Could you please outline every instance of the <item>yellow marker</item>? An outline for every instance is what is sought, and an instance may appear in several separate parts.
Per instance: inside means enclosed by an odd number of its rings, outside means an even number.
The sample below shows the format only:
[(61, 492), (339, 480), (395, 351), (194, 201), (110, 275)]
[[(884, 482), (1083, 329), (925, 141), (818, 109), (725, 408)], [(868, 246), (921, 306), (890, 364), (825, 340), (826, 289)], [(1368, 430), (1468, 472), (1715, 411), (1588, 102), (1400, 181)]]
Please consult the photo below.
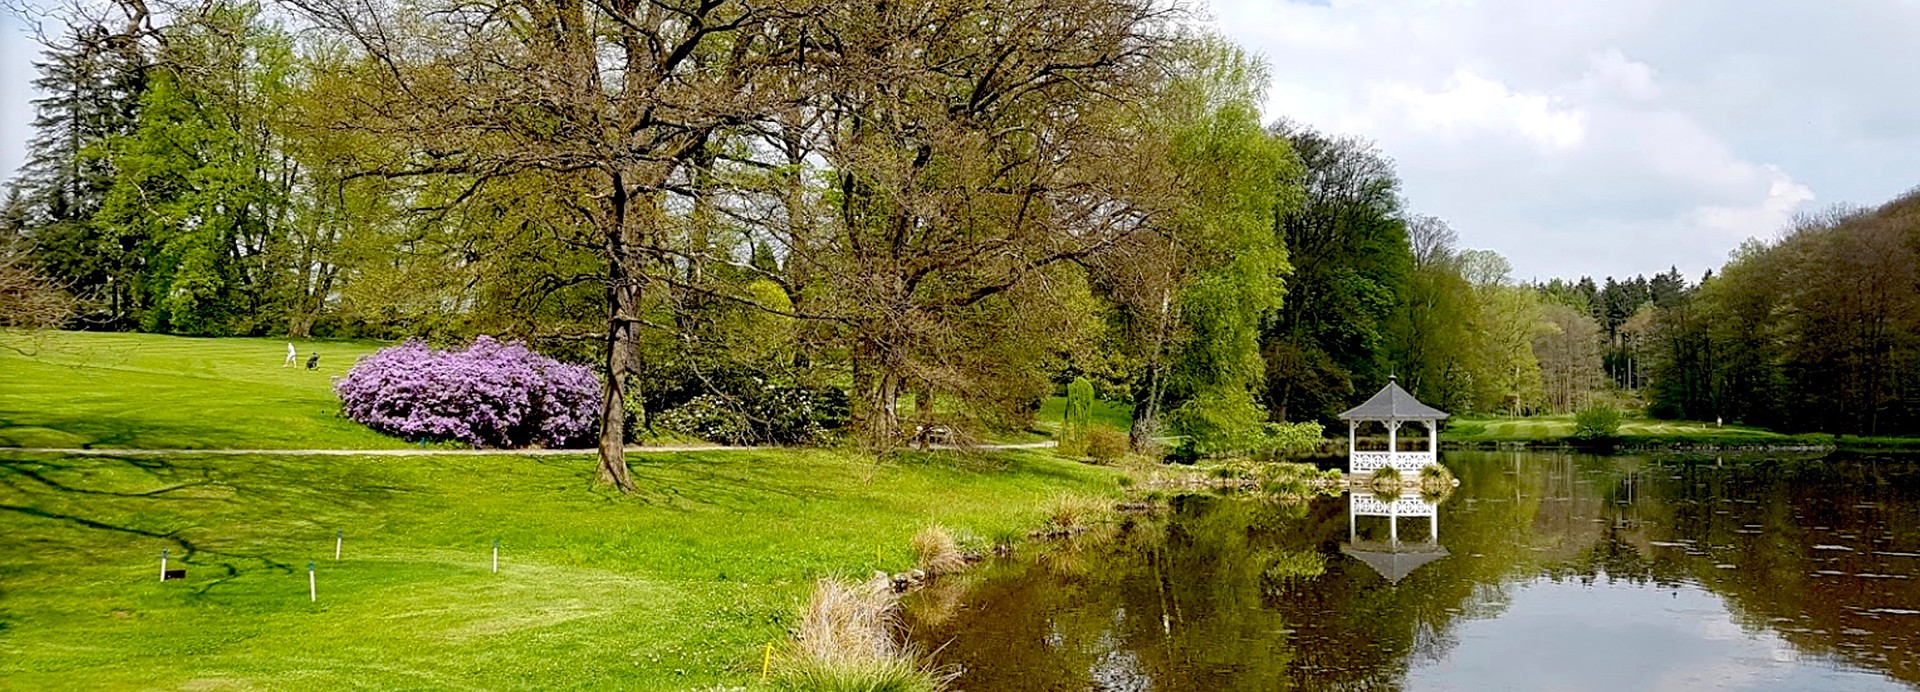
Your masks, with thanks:
[(765, 652), (763, 658), (763, 666), (762, 677), (763, 683), (769, 676), (771, 657), (773, 648), (773, 641), (768, 641), (765, 647)]

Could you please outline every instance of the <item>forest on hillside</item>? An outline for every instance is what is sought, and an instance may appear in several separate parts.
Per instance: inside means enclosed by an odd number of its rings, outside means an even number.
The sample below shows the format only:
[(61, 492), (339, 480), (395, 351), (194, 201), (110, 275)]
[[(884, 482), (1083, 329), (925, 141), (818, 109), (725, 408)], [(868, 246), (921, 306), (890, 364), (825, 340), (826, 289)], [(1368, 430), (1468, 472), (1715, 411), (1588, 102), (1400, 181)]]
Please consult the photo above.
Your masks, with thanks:
[(1132, 404), (1135, 445), (1170, 432), (1223, 449), (1257, 447), (1272, 423), (1324, 422), (1393, 376), (1426, 401), (1460, 414), (1565, 412), (1640, 391), (1654, 414), (1847, 432), (1912, 431), (1916, 420), (1916, 198), (1807, 220), (1776, 242), (1748, 245), (1715, 277), (1519, 283), (1499, 254), (1462, 247), (1446, 221), (1409, 210), (1391, 159), (1370, 143), (1259, 115), (1271, 66), (1200, 30), (1190, 10), (1149, 0), (504, 2), (302, 0), (175, 5), (124, 0), (93, 16), (65, 14), (40, 55), (30, 155), (0, 204), (0, 318), (7, 326), (139, 331), (200, 336), (280, 335), (464, 342), (479, 334), (518, 339), (561, 359), (595, 364), (604, 384), (602, 452), (615, 457), (629, 427), (739, 421), (738, 438), (772, 438), (795, 398), (842, 401), (856, 437), (884, 445), (929, 420), (972, 429), (1028, 427), (1040, 399), (1085, 376), (1110, 400)]

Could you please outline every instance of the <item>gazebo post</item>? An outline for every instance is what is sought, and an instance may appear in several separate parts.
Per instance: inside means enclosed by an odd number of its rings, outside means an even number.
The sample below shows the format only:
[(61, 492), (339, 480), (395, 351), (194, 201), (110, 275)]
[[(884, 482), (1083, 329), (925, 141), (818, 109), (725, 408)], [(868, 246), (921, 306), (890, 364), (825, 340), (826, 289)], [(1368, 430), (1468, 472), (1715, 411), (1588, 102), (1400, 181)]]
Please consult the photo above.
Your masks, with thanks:
[(1349, 420), (1349, 460), (1357, 450), (1357, 421)]
[(1390, 539), (1389, 544), (1392, 546), (1398, 546), (1399, 542), (1398, 537), (1398, 533), (1399, 503), (1396, 501), (1390, 504), (1389, 520), (1390, 522)]
[(1397, 431), (1401, 424), (1401, 420), (1393, 419), (1386, 422), (1389, 433), (1389, 454), (1388, 463), (1393, 466), (1398, 470), (1398, 458), (1399, 452), (1397, 444)]

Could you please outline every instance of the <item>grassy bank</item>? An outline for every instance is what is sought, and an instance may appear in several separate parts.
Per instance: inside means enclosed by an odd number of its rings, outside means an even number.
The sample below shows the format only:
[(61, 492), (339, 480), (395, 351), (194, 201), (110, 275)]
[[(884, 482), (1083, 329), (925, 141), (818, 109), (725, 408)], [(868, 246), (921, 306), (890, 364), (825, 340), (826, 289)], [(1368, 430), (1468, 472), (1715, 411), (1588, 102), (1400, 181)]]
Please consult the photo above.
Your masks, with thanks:
[[(1043, 506), (1061, 494), (1108, 494), (1118, 490), (1114, 472), (1026, 452), (970, 457), (908, 455), (885, 465), (825, 452), (707, 453), (641, 459), (634, 470), (642, 492), (625, 498), (593, 489), (587, 457), (331, 458), (282, 457), (77, 458), (0, 453), (0, 669), (0, 689), (562, 688), (703, 689), (718, 685), (756, 687), (764, 644), (783, 640), (816, 576), (912, 567), (910, 538), (931, 522), (990, 536), (1010, 536), (1038, 522)], [(186, 581), (158, 582), (161, 549), (189, 571)], [(308, 603), (306, 561), (317, 560), (320, 601)], [(501, 573), (488, 571), (489, 548), (496, 537), (502, 545)], [(344, 560), (332, 561), (334, 531), (345, 531)]]
[[(1790, 435), (1755, 427), (1688, 421), (1669, 421), (1632, 417), (1622, 420), (1619, 432), (1613, 443), (1617, 447), (1632, 449), (1675, 448), (1765, 448), (1834, 447), (1834, 437), (1829, 435)], [(1576, 426), (1571, 414), (1517, 418), (1455, 418), (1444, 426), (1439, 437), (1444, 445), (1465, 448), (1517, 445), (1540, 447), (1574, 446), (1584, 443), (1574, 438)]]
[[(356, 358), (377, 349), (379, 343), (296, 340), (301, 363), (283, 368), (287, 340), (238, 338), (202, 339), (138, 334), (63, 332), (40, 335), (31, 341), (28, 353), (0, 350), (0, 446), (45, 447), (292, 449), (301, 448), (368, 449), (400, 447), (407, 444), (336, 416), (340, 405), (331, 390), (331, 378), (344, 374)], [(321, 355), (317, 370), (305, 370), (304, 361), (316, 351)]]

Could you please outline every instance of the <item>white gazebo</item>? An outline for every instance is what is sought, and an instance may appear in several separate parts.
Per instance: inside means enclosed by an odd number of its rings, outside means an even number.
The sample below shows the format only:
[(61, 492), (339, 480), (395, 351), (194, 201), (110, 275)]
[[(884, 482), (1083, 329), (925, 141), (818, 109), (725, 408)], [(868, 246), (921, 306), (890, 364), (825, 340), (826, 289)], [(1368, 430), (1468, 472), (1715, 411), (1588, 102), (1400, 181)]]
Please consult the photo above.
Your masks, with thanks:
[[(1417, 473), (1426, 466), (1437, 463), (1437, 423), (1450, 415), (1421, 403), (1391, 378), (1386, 387), (1362, 404), (1341, 414), (1338, 418), (1349, 423), (1349, 474), (1370, 473), (1378, 468), (1390, 466), (1404, 473)], [(1372, 423), (1382, 424), (1387, 432), (1386, 450), (1360, 449), (1360, 428)], [(1409, 422), (1420, 423), (1426, 434), (1420, 438), (1402, 439), (1398, 434), (1402, 425)]]

